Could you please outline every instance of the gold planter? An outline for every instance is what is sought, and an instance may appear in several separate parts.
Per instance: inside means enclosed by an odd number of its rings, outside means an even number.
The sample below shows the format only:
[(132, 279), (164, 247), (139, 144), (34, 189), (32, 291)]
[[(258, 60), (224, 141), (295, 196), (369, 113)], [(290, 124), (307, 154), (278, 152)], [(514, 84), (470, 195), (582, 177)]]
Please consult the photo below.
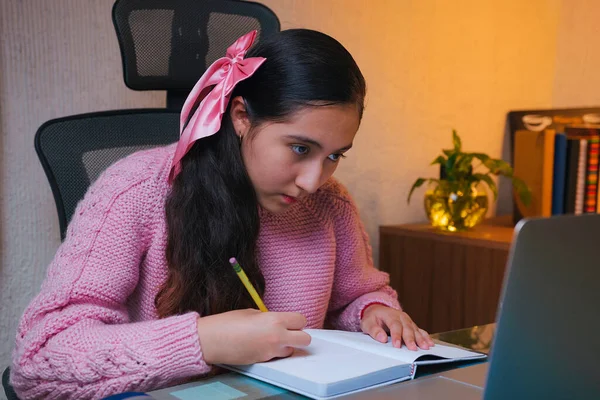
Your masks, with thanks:
[(465, 190), (461, 190), (462, 185), (441, 180), (443, 181), (428, 190), (425, 195), (424, 203), (426, 212), (432, 226), (443, 230), (452, 232), (457, 231), (466, 231), (480, 223), (484, 218), (488, 209), (488, 197), (485, 190), (478, 190), (476, 186), (472, 185)]

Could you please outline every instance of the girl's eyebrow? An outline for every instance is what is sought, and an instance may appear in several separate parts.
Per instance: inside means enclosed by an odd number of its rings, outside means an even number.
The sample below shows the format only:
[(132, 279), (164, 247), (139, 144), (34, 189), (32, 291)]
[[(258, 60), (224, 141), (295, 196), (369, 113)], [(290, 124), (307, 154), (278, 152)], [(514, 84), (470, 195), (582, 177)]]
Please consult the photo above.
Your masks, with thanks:
[[(323, 147), (321, 144), (313, 139), (304, 136), (296, 135), (286, 135), (285, 137), (289, 139), (314, 145), (314, 146), (319, 148), (322, 149)], [(338, 152), (345, 151), (349, 150), (352, 146), (352, 142), (350, 144), (339, 149)]]

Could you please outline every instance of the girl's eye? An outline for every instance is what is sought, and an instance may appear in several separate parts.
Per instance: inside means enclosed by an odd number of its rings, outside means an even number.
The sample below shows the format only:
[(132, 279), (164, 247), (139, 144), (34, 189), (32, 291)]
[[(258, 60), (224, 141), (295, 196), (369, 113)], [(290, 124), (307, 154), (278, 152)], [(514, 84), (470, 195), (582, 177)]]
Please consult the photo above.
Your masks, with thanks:
[(327, 157), (332, 161), (335, 162), (339, 161), (340, 158), (344, 158), (347, 157), (343, 154), (339, 153), (340, 154), (332, 154)]
[(292, 145), (291, 147), (294, 152), (299, 155), (304, 155), (308, 153), (309, 149), (307, 146), (297, 145)]

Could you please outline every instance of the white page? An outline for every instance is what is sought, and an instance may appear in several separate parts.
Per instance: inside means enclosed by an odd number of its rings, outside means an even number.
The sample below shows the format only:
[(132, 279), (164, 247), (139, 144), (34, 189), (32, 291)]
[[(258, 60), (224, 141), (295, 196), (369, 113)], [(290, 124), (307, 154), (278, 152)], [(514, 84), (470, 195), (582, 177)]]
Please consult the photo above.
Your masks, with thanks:
[(294, 353), (289, 357), (251, 365), (237, 366), (224, 366), (234, 370), (265, 381), (314, 398), (325, 398), (351, 392), (387, 382), (410, 378), (412, 368), (410, 364), (388, 357), (375, 354), (317, 338), (313, 338), (311, 344), (304, 348), (295, 349)]
[(381, 344), (363, 333), (313, 329), (306, 329), (312, 338), (311, 344), (304, 348), (299, 348), (289, 357), (251, 365), (233, 366), (223, 366), (239, 372), (314, 398), (325, 398), (399, 380), (412, 378), (414, 370), (413, 363), (416, 358), (425, 355), (438, 355), (454, 358), (476, 358), (484, 355), (447, 346), (436, 345), (433, 350), (412, 351), (405, 348), (400, 349), (392, 348), (391, 343)]
[(464, 359), (486, 357), (478, 353), (453, 347), (437, 344), (428, 350), (418, 349), (416, 351), (410, 350), (403, 344), (400, 349), (393, 347), (391, 340), (384, 344), (376, 341), (369, 336), (361, 332), (351, 332), (334, 330), (316, 329), (308, 329), (303, 330), (310, 335), (314, 339), (316, 338), (334, 343), (342, 344), (346, 346), (402, 361), (405, 363), (414, 363), (419, 357), (426, 356), (436, 356), (451, 359)]
[(304, 348), (295, 349), (294, 354), (289, 357), (247, 366), (236, 366), (236, 368), (262, 375), (266, 368), (319, 384), (329, 384), (366, 375), (381, 370), (407, 364), (391, 357), (375, 355), (356, 348), (351, 348), (339, 343), (334, 343), (314, 337), (310, 345)]

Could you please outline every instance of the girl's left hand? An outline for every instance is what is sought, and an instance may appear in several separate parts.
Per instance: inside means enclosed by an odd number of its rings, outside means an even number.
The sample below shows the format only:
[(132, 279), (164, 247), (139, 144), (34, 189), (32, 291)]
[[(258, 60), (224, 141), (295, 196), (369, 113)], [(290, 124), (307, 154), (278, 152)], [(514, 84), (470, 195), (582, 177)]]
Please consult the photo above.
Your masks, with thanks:
[(392, 345), (397, 348), (401, 347), (402, 343), (406, 344), (407, 348), (411, 350), (417, 350), (417, 345), (422, 349), (428, 349), (434, 345), (433, 341), (425, 330), (419, 328), (405, 312), (388, 307), (384, 305), (374, 304), (369, 306), (364, 310), (363, 317), (361, 321), (361, 328), (364, 333), (369, 334), (373, 339), (386, 344), (388, 340), (388, 333), (391, 334)]

